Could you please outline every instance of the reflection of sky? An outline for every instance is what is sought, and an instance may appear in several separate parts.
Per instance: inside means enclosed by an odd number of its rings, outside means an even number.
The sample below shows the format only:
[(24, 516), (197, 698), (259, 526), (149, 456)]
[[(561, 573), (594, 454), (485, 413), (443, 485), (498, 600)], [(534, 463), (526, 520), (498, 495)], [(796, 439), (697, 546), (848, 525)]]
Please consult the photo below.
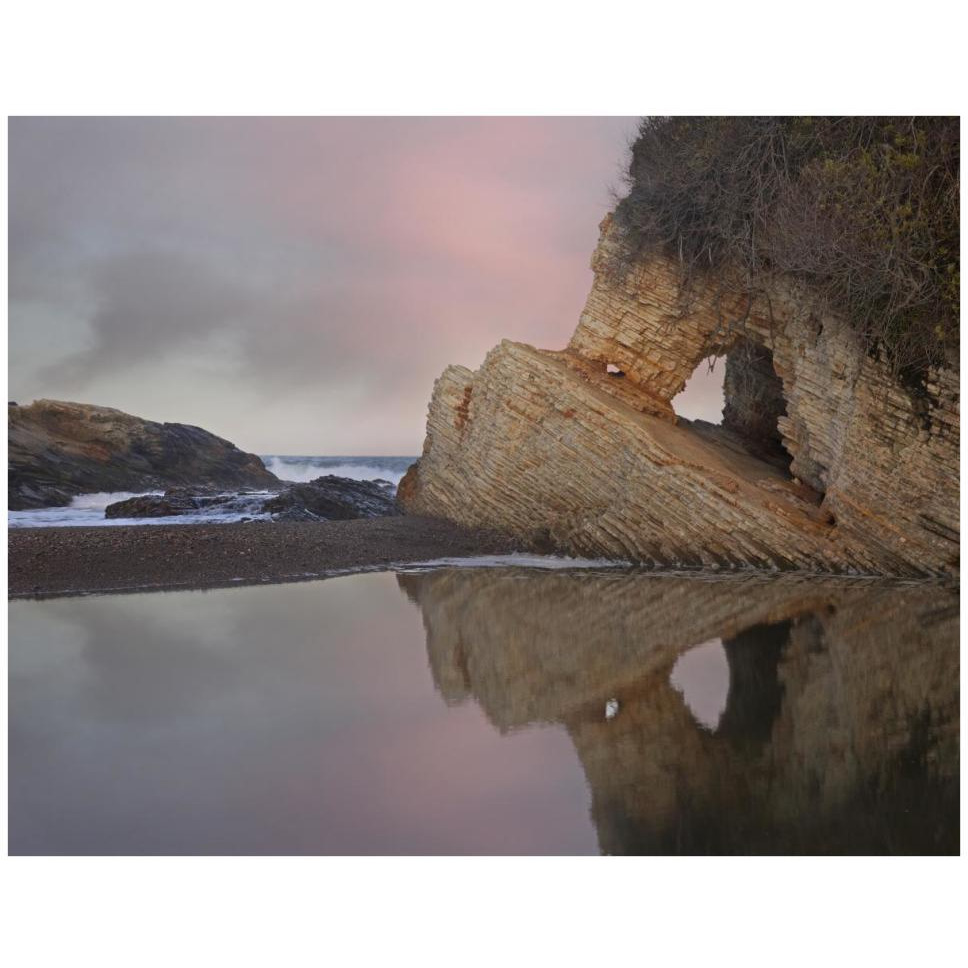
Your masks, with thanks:
[(472, 702), (450, 709), (433, 689), (420, 613), (400, 592), (394, 575), (378, 574), (304, 584), (213, 591), (103, 597), (10, 604), (11, 687), (10, 793), (11, 849), (16, 852), (468, 853), (588, 853), (597, 850), (581, 765), (563, 728), (532, 728), (501, 737)]
[[(10, 839), (13, 852), (456, 853), (635, 851), (819, 846), (821, 851), (957, 849), (957, 613), (949, 590), (882, 583), (751, 581), (748, 576), (713, 580), (635, 573), (446, 569), (418, 574), (369, 574), (295, 585), (10, 604)], [(764, 628), (758, 619), (823, 607), (823, 618)], [(722, 642), (724, 623), (746, 631)]]
[(635, 119), (613, 118), (14, 118), (9, 125), (10, 394), (21, 403), (43, 396), (112, 405), (146, 417), (199, 424), (256, 453), (417, 454), (433, 380), (449, 362), (477, 367), (487, 351), (505, 337), (557, 350), (569, 342), (591, 282), (589, 261), (613, 186), (619, 186)]
[(728, 660), (721, 639), (715, 639), (696, 646), (679, 656), (670, 674), (670, 683), (682, 694), (683, 699), (697, 721), (709, 730), (716, 730), (727, 704), (730, 681)]

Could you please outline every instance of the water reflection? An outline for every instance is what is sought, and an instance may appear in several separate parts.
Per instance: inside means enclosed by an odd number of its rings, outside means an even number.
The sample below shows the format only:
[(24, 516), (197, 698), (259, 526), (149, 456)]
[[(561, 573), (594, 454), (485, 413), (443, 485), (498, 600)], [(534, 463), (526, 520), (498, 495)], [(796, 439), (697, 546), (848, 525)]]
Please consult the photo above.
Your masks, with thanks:
[(13, 603), (10, 608), (10, 850), (14, 853), (396, 853), (958, 852), (958, 593), (938, 587), (864, 582), (739, 578), (714, 581), (643, 574), (444, 569), (423, 573), (361, 575), (298, 585)]
[[(705, 581), (694, 578), (554, 574), (535, 577), (479, 571), (400, 575), (401, 587), (423, 609), (431, 667), (440, 692), (450, 703), (473, 697), (502, 733), (536, 722), (558, 722), (568, 729), (592, 792), (592, 814), (603, 853), (928, 853), (958, 851), (959, 675), (957, 592), (933, 587), (864, 582), (741, 578)], [(713, 724), (697, 715), (683, 696), (681, 662), (698, 642), (722, 649), (729, 676), (724, 708)], [(602, 715), (606, 702), (616, 704), (616, 715)]]
[(719, 638), (692, 648), (678, 657), (670, 675), (670, 682), (680, 693), (699, 724), (713, 731), (717, 730), (728, 700), (730, 681), (730, 669), (727, 654)]
[(451, 710), (436, 696), (428, 670), (421, 614), (400, 594), (393, 574), (370, 574), (311, 583), (223, 590), (13, 602), (10, 606), (9, 846), (13, 854), (412, 854), (595, 853), (584, 778), (567, 734), (555, 726), (527, 730), (509, 742), (494, 731), (476, 705)]

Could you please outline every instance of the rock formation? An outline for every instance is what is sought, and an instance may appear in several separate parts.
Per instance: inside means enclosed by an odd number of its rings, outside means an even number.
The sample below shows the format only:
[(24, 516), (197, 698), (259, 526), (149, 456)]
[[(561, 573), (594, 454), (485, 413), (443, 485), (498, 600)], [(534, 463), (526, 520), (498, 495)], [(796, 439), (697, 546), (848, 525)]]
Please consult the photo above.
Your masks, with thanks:
[(235, 518), (239, 515), (263, 519), (268, 516), (277, 521), (310, 521), (345, 520), (400, 515), (393, 496), (393, 485), (386, 482), (360, 481), (327, 474), (307, 483), (275, 484), (279, 491), (267, 499), (264, 492), (239, 491), (227, 493), (211, 487), (181, 487), (169, 489), (162, 494), (149, 494), (136, 496), (110, 504), (105, 509), (105, 518), (175, 517), (186, 515), (209, 514), (214, 518)]
[(232, 491), (227, 493), (214, 487), (171, 487), (163, 494), (141, 494), (108, 505), (104, 510), (105, 518), (167, 518), (190, 514), (209, 514), (214, 518), (235, 518), (239, 515), (263, 519), (271, 515), (273, 521), (347, 521), (357, 518), (377, 518), (401, 514), (393, 497), (393, 485), (386, 482), (360, 481), (328, 474), (313, 481), (285, 486), (277, 482), (275, 486), (277, 492), (267, 499), (265, 491)]
[[(958, 849), (959, 729), (958, 590), (933, 584), (794, 576), (725, 575), (700, 578), (632, 572), (522, 574), (509, 569), (449, 569), (397, 576), (402, 589), (422, 610), (434, 683), (448, 705), (474, 700), (497, 730), (506, 734), (533, 724), (560, 724), (571, 737), (591, 790), (591, 812), (604, 853), (956, 853)], [(678, 659), (703, 642), (722, 647), (729, 667), (725, 710), (714, 729), (700, 723), (670, 679)]]
[(215, 487), (178, 487), (168, 489), (162, 494), (143, 494), (106, 505), (104, 514), (106, 519), (173, 517), (210, 512), (216, 514), (258, 514), (265, 502), (265, 492), (240, 491), (227, 493)]
[(263, 510), (272, 514), (275, 520), (294, 521), (311, 520), (343, 520), (378, 517), (399, 514), (393, 495), (392, 489), (377, 481), (361, 481), (330, 475), (324, 475), (309, 482), (293, 484), (264, 503)]
[[(621, 276), (610, 271), (615, 242), (608, 217), (592, 264), (596, 280), (568, 348), (550, 352), (507, 340), (491, 351), (478, 371), (450, 366), (435, 383), (422, 456), (399, 485), (399, 501), (409, 511), (446, 517), (463, 524), (501, 529), (538, 545), (550, 544), (568, 553), (615, 557), (648, 564), (923, 575), (955, 573), (959, 554), (958, 480), (959, 378), (953, 370), (935, 371), (916, 392), (901, 385), (884, 362), (863, 352), (845, 321), (816, 305), (807, 289), (784, 279), (754, 298), (728, 291), (714, 278), (684, 280), (678, 262), (655, 255)], [(677, 419), (670, 403), (702, 360), (712, 356), (726, 356), (726, 410), (721, 428)]]
[(234, 444), (197, 427), (145, 420), (111, 408), (41, 399), (26, 407), (8, 405), (9, 507), (14, 510), (67, 505), (77, 493), (149, 490), (181, 485), (214, 485), (220, 487), (265, 487), (280, 484), (258, 456), (240, 451)]

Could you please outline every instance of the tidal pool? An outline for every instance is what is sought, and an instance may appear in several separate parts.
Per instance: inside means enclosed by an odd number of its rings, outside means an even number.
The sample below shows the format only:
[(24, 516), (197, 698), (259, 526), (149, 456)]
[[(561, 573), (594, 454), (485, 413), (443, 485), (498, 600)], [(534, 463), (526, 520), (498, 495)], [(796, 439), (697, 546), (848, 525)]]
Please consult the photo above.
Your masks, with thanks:
[(510, 854), (657, 853), (958, 853), (959, 667), (957, 590), (937, 586), (850, 580), (680, 577), (631, 571), (549, 571), (450, 568), (357, 575), (299, 584), (10, 603), (9, 846), (14, 854)]

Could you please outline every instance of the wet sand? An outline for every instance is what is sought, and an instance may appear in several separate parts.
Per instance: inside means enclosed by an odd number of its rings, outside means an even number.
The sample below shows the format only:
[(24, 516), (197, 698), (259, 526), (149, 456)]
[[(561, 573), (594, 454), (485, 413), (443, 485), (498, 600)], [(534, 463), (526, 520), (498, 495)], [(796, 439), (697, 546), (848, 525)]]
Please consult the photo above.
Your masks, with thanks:
[(309, 523), (250, 522), (214, 525), (173, 525), (37, 528), (10, 530), (8, 543), (9, 597), (64, 595), (98, 592), (211, 587), (227, 585), (304, 580), (347, 570), (388, 567), (394, 564), (439, 558), (501, 553), (516, 550), (512, 540), (492, 532), (466, 530), (443, 520), (414, 516)]

